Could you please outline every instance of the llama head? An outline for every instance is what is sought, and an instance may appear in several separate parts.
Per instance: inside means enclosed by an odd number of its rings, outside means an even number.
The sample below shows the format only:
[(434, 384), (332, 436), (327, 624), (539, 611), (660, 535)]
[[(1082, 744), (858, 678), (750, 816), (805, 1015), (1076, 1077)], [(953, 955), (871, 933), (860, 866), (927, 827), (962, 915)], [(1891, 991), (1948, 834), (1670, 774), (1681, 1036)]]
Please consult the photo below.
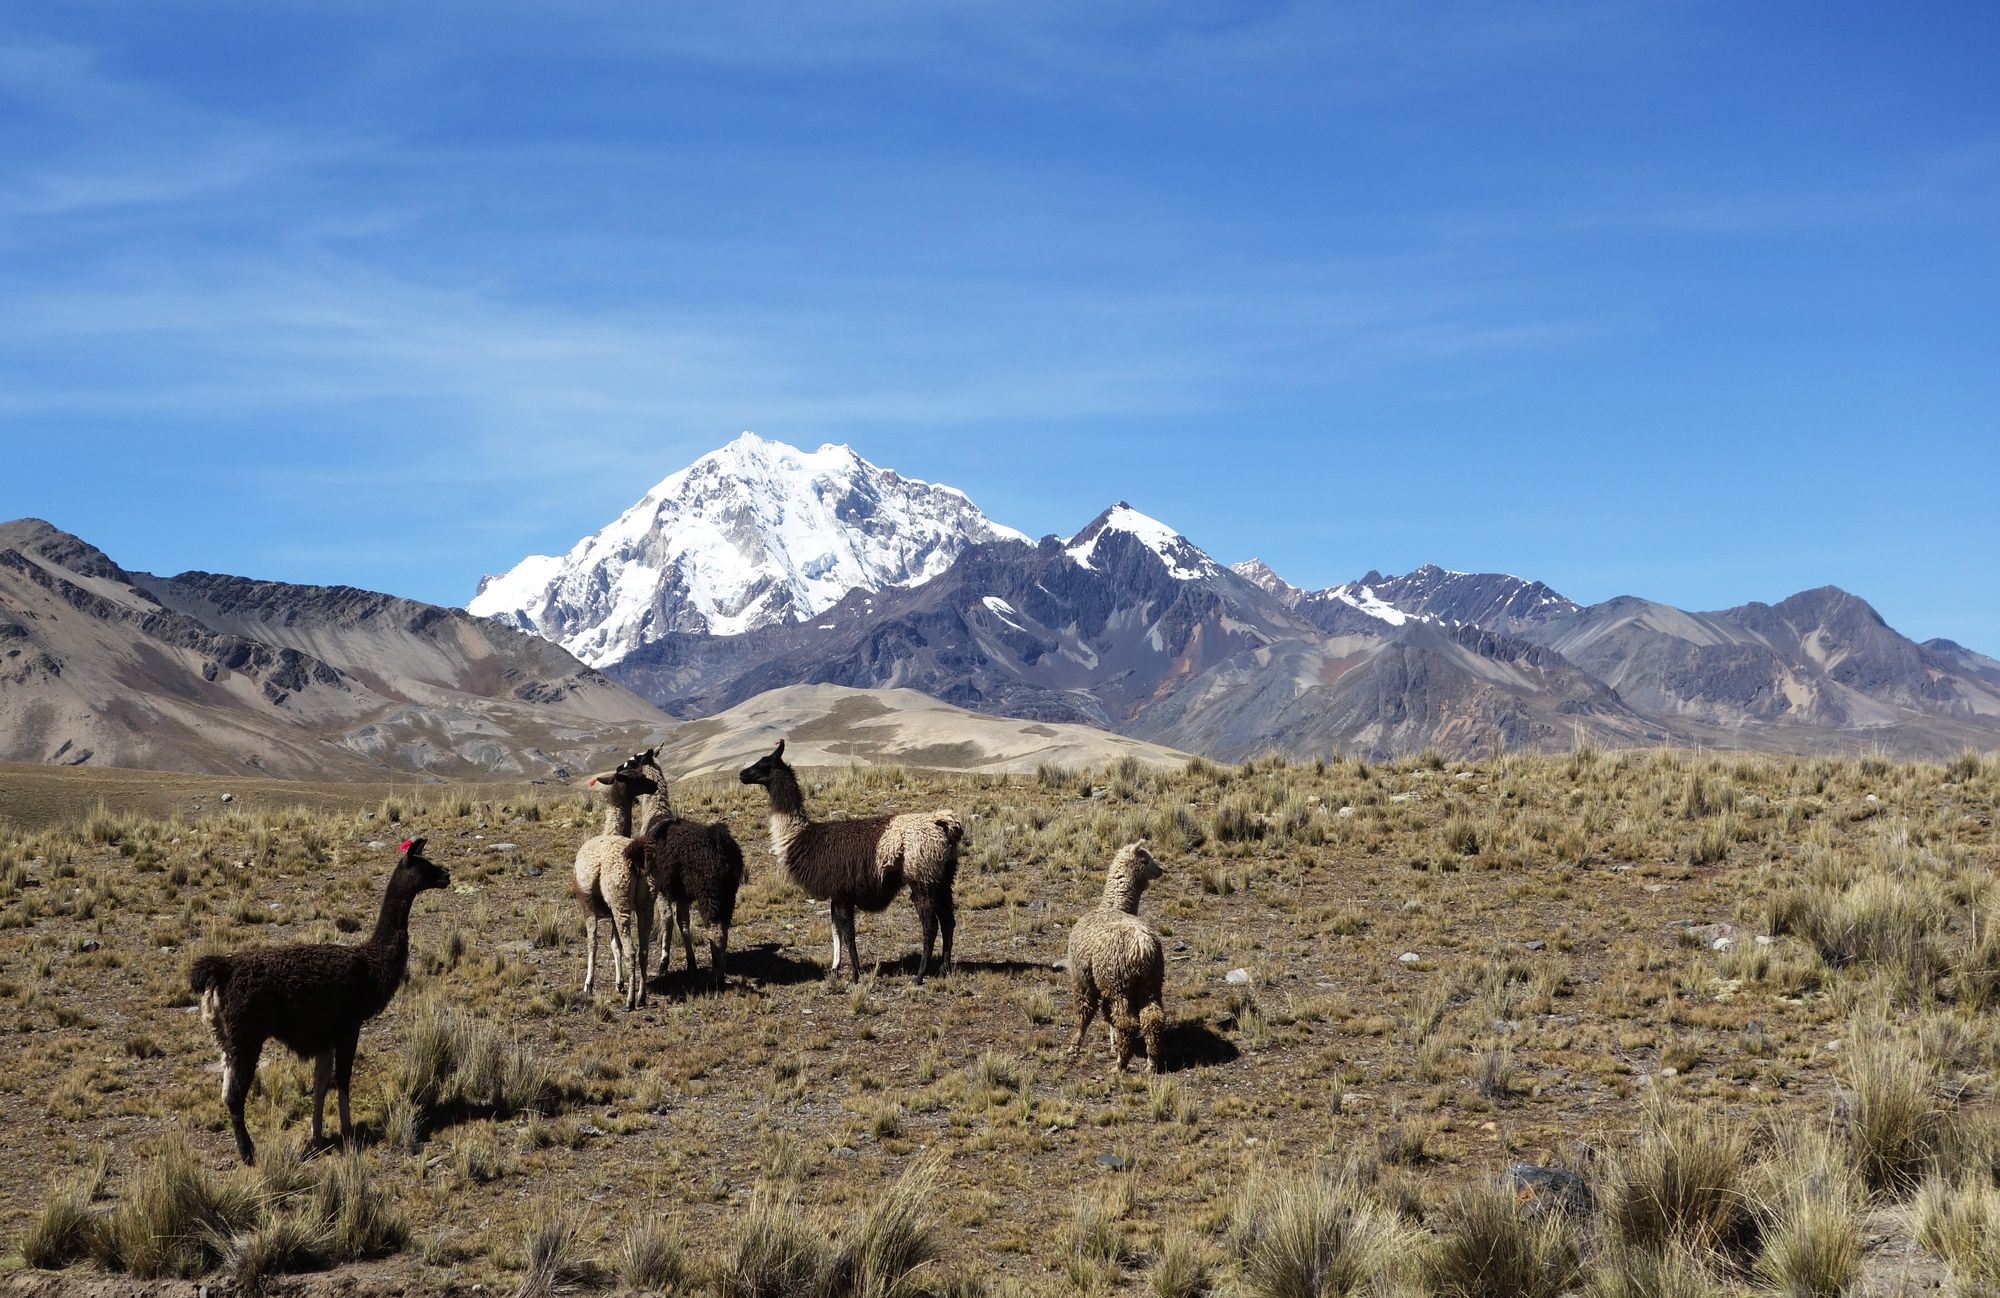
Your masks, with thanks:
[(1146, 841), (1142, 839), (1126, 845), (1117, 853), (1112, 867), (1114, 872), (1122, 870), (1142, 888), (1164, 875), (1164, 870), (1152, 854)]
[(622, 767), (614, 771), (591, 777), (590, 786), (603, 786), (608, 799), (615, 804), (628, 804), (643, 796), (647, 796), (657, 792), (659, 786), (657, 782), (639, 770)]
[(452, 881), (449, 872), (428, 859), (424, 854), (426, 840), (420, 836), (404, 841), (401, 845), (401, 855), (396, 868), (398, 874), (409, 879), (415, 891), (447, 888)]
[(639, 772), (649, 768), (656, 772), (662, 772), (657, 757), (658, 746), (656, 745), (648, 749), (630, 756), (616, 768), (620, 771)]
[(739, 778), (742, 783), (768, 785), (779, 770), (789, 770), (788, 764), (783, 759), (785, 741), (781, 739), (776, 744), (773, 751), (740, 772)]

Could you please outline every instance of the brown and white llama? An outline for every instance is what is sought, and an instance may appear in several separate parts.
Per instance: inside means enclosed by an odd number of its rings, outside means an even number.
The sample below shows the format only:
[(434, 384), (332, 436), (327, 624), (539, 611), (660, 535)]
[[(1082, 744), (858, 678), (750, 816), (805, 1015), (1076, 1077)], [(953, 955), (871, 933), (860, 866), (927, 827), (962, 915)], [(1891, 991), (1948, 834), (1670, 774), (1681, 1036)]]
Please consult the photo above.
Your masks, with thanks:
[(923, 929), (923, 946), (916, 979), (921, 984), (930, 968), (934, 940), (942, 935), (941, 969), (950, 967), (955, 923), (953, 889), (963, 828), (952, 810), (819, 822), (809, 819), (794, 770), (783, 760), (784, 740), (769, 754), (739, 773), (742, 783), (764, 785), (769, 799), (769, 827), (772, 851), (793, 881), (813, 897), (830, 900), (835, 951), (829, 973), (837, 972), (846, 958), (853, 981), (860, 978), (860, 961), (855, 934), (855, 911), (881, 912), (906, 885)]

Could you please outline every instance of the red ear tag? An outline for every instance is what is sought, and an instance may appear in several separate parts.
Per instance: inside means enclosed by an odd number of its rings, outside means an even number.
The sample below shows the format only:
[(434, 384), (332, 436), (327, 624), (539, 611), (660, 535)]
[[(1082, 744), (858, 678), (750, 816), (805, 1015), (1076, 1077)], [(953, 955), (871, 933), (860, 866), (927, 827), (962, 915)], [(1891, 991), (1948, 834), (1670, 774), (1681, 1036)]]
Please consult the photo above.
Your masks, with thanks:
[(400, 851), (406, 855), (409, 851), (414, 840), (403, 840), (400, 845)]

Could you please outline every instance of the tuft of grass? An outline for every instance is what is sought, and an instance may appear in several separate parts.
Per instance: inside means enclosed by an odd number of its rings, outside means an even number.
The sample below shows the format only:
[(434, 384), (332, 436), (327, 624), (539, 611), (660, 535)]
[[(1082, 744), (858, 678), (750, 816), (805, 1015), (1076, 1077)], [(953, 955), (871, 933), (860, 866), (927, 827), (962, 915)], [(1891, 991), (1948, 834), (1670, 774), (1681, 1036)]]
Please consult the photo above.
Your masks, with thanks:
[(671, 1293), (682, 1291), (689, 1287), (692, 1273), (680, 1242), (665, 1220), (656, 1216), (647, 1216), (632, 1225), (621, 1238), (615, 1257), (614, 1271), (622, 1286), (629, 1290)]
[(215, 1269), (223, 1259), (225, 1244), (232, 1234), (257, 1224), (264, 1210), (261, 1188), (243, 1172), (215, 1179), (206, 1172), (185, 1137), (176, 1133), (161, 1140), (93, 1239), (95, 1259), (108, 1270), (124, 1272), (139, 1278), (191, 1278)]
[(1663, 1250), (1617, 1247), (1607, 1252), (1597, 1263), (1583, 1291), (1587, 1298), (1721, 1298), (1734, 1290), (1724, 1290), (1697, 1259), (1683, 1247), (1675, 1246)]
[(1926, 1180), (1919, 1189), (1912, 1204), (1915, 1239), (1919, 1246), (1944, 1259), (1967, 1292), (1975, 1292), (1976, 1283), (2000, 1284), (2000, 1188), (1987, 1175), (1968, 1173), (1955, 1183), (1936, 1176)]
[(395, 1090), (412, 1103), (422, 1116), (460, 1105), (503, 1119), (523, 1112), (545, 1113), (554, 1107), (559, 1092), (549, 1068), (515, 1038), (432, 995), (421, 999), (415, 1007), (398, 1069)]
[(822, 1276), (820, 1292), (854, 1298), (904, 1298), (921, 1293), (921, 1275), (936, 1259), (939, 1253), (931, 1207), (942, 1187), (942, 1166), (935, 1156), (910, 1166), (886, 1192), (873, 1199), (843, 1232)]
[(85, 1182), (71, 1182), (56, 1187), (38, 1208), (20, 1242), (20, 1253), (30, 1266), (50, 1270), (60, 1269), (88, 1256), (95, 1250), (100, 1223), (91, 1208), (91, 1187)]
[(1759, 1229), (1752, 1191), (1753, 1171), (1748, 1133), (1691, 1108), (1659, 1102), (1650, 1110), (1635, 1145), (1614, 1163), (1605, 1205), (1606, 1221), (1614, 1241), (1629, 1248), (1658, 1252), (1678, 1243), (1697, 1254), (1716, 1253), (1745, 1261), (1756, 1253)]
[(536, 1207), (528, 1230), (526, 1248), (526, 1268), (514, 1298), (534, 1298), (551, 1293), (559, 1282), (579, 1272), (578, 1249), (580, 1234), (577, 1222), (554, 1200), (543, 1200)]
[(393, 1200), (370, 1180), (368, 1161), (358, 1147), (326, 1162), (311, 1190), (311, 1211), (325, 1226), (332, 1247), (342, 1260), (384, 1256), (401, 1250), (409, 1242), (409, 1224)]
[(1870, 1189), (1896, 1191), (1914, 1188), (1933, 1167), (1949, 1114), (1938, 1068), (1906, 1040), (1878, 1026), (1860, 1026), (1855, 1030), (1847, 1064), (1852, 1091), (1846, 1102), (1845, 1127), (1851, 1151)]
[(760, 1188), (741, 1215), (733, 1242), (718, 1261), (717, 1290), (720, 1298), (809, 1298), (817, 1293), (819, 1280), (827, 1265), (827, 1244), (824, 1235), (793, 1202)]
[(330, 1234), (325, 1221), (309, 1214), (277, 1213), (230, 1242), (226, 1262), (228, 1274), (240, 1293), (254, 1296), (265, 1292), (276, 1276), (323, 1269), (334, 1260)]
[(1555, 1298), (1571, 1288), (1579, 1272), (1579, 1251), (1574, 1224), (1567, 1212), (1549, 1212), (1525, 1216), (1510, 1189), (1493, 1183), (1465, 1187), (1449, 1201), (1438, 1224), (1440, 1236), (1424, 1259), (1423, 1272), (1431, 1292), (1445, 1298)]
[(1351, 1294), (1389, 1278), (1399, 1259), (1412, 1246), (1409, 1232), (1390, 1211), (1360, 1192), (1349, 1178), (1309, 1172), (1259, 1173), (1249, 1181), (1237, 1201), (1228, 1236), (1240, 1268), (1244, 1291), (1253, 1298), (1325, 1298)]
[(1156, 1298), (1206, 1298), (1215, 1291), (1216, 1267), (1210, 1249), (1198, 1237), (1183, 1229), (1170, 1230), (1147, 1277), (1147, 1286)]

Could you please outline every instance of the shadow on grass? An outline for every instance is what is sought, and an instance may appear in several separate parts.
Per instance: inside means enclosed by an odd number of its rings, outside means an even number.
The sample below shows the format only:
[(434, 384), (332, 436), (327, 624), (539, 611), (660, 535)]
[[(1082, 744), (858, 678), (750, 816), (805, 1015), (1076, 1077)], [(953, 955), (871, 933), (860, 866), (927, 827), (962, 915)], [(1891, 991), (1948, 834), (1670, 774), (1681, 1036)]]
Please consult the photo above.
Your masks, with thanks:
[(1228, 1039), (1199, 1019), (1184, 1019), (1169, 1025), (1163, 1035), (1162, 1052), (1165, 1056), (1162, 1071), (1170, 1073), (1191, 1069), (1219, 1066), (1235, 1062), (1240, 1056), (1240, 1050)]

